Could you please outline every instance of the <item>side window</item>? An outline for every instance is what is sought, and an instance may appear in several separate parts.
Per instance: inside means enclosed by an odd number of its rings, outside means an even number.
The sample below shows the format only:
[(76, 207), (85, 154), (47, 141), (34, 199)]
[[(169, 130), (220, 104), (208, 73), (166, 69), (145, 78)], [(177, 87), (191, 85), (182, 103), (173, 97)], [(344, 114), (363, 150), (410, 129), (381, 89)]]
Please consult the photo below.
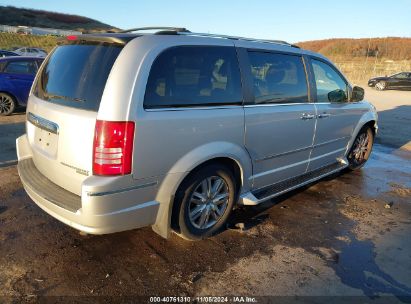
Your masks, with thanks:
[(151, 69), (146, 88), (144, 104), (145, 108), (179, 107), (230, 104), (240, 104), (242, 100), (241, 82), (238, 62), (236, 52), (233, 47), (215, 47), (183, 46), (169, 49), (160, 54), (153, 64)]
[(345, 102), (348, 100), (347, 93), (347, 84), (346, 82), (335, 69), (328, 64), (321, 61), (312, 59), (311, 61), (314, 73), (317, 91), (317, 102)]
[(5, 73), (24, 74), (29, 74), (33, 75), (36, 74), (37, 70), (37, 66), (35, 62), (33, 61), (10, 61), (7, 65), (4, 70)]
[(408, 78), (408, 73), (400, 73), (396, 75), (395, 78), (400, 79), (404, 79)]
[(255, 101), (256, 104), (271, 103), (293, 103), (308, 102), (308, 97), (307, 80), (304, 65), (301, 56), (283, 54), (249, 51), (249, 57), (253, 82)]

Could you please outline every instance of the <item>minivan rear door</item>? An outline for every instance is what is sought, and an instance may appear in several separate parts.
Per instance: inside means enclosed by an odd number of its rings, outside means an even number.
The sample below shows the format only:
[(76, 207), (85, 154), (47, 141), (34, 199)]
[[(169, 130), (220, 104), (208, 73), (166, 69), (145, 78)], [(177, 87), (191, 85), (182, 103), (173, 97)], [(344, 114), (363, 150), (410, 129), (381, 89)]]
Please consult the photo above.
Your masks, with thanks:
[(80, 195), (82, 182), (88, 175), (92, 174), (92, 158), (93, 140), (97, 113), (108, 76), (115, 61), (122, 49), (123, 44), (94, 41), (77, 40), (67, 44), (58, 46), (47, 59), (39, 72), (30, 97), (27, 109), (27, 136), (32, 149), (34, 163), (41, 173), (58, 185), (67, 190)]
[(248, 71), (252, 80), (254, 96), (254, 102), (245, 106), (245, 122), (246, 126), (245, 145), (250, 154), (253, 164), (253, 188), (258, 189), (305, 173), (307, 168), (315, 129), (315, 105), (309, 102), (307, 74), (302, 56), (298, 54), (249, 50), (248, 55), (249, 66)]

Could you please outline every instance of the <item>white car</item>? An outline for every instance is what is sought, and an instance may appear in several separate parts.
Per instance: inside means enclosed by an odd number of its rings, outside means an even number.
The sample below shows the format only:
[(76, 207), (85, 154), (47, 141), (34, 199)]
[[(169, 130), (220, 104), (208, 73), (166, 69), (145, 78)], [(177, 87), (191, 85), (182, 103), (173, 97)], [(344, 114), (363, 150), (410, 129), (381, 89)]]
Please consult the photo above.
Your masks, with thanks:
[(14, 52), (22, 56), (28, 56), (45, 58), (47, 56), (47, 52), (44, 50), (40, 48), (24, 47), (17, 49)]

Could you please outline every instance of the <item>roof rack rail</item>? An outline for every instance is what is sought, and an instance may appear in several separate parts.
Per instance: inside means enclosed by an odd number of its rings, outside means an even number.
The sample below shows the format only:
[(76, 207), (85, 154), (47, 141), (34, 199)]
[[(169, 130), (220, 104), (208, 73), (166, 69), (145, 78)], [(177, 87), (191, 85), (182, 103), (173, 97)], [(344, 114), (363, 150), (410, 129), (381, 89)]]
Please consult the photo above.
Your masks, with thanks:
[(254, 42), (271, 43), (278, 44), (299, 48), (299, 47), (293, 44), (280, 40), (271, 40), (263, 39), (249, 38), (237, 36), (226, 35), (214, 34), (205, 33), (185, 32), (178, 32), (178, 34), (194, 36), (206, 37), (215, 38), (221, 38), (235, 40), (247, 41)]
[(135, 28), (124, 30), (117, 33), (127, 33), (139, 31), (153, 30), (166, 31), (180, 32), (189, 33), (190, 31), (185, 28), (177, 27), (166, 27), (157, 26), (153, 27), (145, 27)]
[(153, 34), (171, 34), (182, 35), (203, 37), (218, 38), (247, 41), (253, 42), (270, 43), (283, 45), (292, 47), (296, 48), (300, 48), (299, 46), (280, 40), (273, 40), (263, 39), (249, 38), (237, 36), (225, 35), (204, 33), (200, 33), (192, 32), (185, 28), (179, 27), (168, 27), (155, 26), (151, 27), (145, 27), (135, 28), (124, 30), (117, 33), (127, 33), (140, 31), (153, 30), (159, 30)]

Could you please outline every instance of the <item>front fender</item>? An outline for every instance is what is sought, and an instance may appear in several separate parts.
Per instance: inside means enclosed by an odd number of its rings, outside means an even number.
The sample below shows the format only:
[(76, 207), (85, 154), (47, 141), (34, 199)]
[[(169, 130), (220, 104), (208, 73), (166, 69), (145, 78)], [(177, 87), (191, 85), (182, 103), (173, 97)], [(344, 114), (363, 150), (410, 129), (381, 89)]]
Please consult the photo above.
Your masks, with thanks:
[(236, 144), (227, 142), (211, 142), (198, 147), (189, 152), (179, 159), (170, 170), (161, 183), (156, 197), (156, 201), (160, 202), (160, 206), (155, 223), (152, 229), (163, 237), (168, 237), (170, 232), (171, 222), (172, 207), (174, 200), (174, 196), (181, 183), (190, 172), (202, 164), (210, 160), (218, 158), (228, 158), (235, 161), (238, 165), (240, 169), (242, 183), (241, 192), (248, 191), (251, 185), (248, 177), (252, 175), (252, 165), (250, 157), (244, 148)]
[(370, 107), (372, 107), (372, 110), (368, 111), (362, 115), (356, 126), (353, 131), (350, 141), (348, 143), (347, 148), (345, 154), (347, 156), (353, 144), (355, 139), (360, 131), (364, 125), (372, 121), (374, 121), (374, 128), (376, 135), (378, 131), (378, 115), (373, 105), (370, 104)]

